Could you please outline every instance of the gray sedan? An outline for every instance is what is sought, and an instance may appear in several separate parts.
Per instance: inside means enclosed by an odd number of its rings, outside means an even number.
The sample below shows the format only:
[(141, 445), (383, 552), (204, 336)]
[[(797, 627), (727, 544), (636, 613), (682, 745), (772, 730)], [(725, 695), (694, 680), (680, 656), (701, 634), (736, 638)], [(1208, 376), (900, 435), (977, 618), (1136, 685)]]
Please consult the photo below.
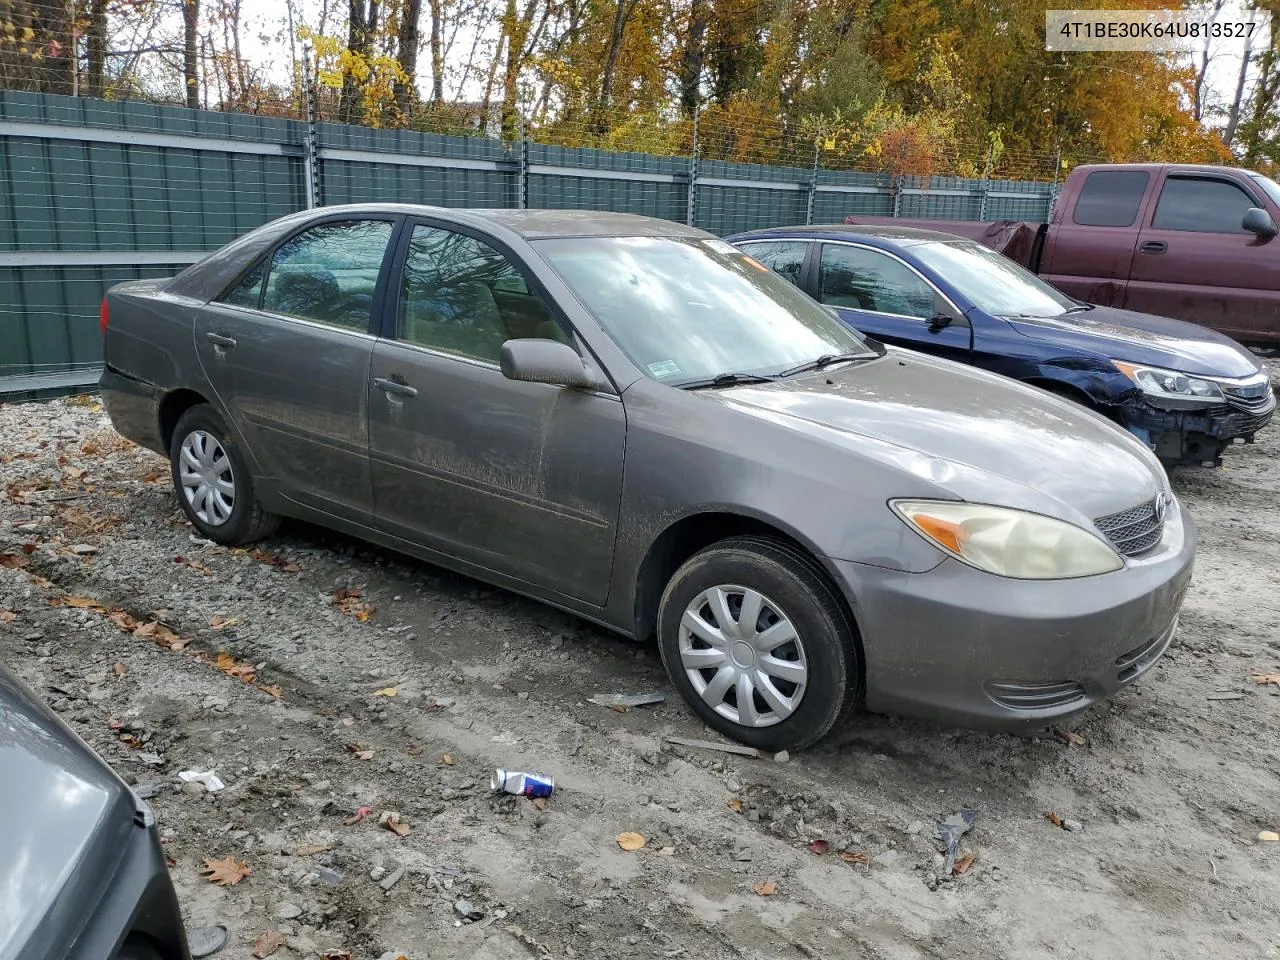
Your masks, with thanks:
[(1149, 668), (1169, 645), (1194, 556), (1194, 533), (1154, 456), (1137, 440), (1085, 409), (999, 377), (866, 340), (783, 279), (712, 235), (670, 222), (624, 215), (558, 211), (450, 210), (401, 205), (366, 205), (313, 210), (264, 225), (173, 278), (116, 285), (104, 299), (104, 400), (118, 432), (169, 457), (180, 505), (201, 535), (231, 545), (268, 536), (281, 515), (311, 520), (531, 596), (638, 639), (656, 636), (673, 684), (706, 723), (735, 739), (770, 750), (810, 745), (857, 706), (999, 729), (1034, 727), (1105, 698)]

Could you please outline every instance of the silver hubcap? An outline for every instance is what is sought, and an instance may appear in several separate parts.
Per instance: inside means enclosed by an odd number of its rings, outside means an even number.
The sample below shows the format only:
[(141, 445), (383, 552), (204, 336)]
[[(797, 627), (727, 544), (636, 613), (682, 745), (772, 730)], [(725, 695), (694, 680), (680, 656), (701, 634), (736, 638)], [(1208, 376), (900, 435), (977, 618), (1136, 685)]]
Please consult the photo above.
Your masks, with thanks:
[(680, 657), (688, 679), (706, 704), (730, 721), (749, 727), (766, 727), (783, 721), (798, 708), (807, 684), (807, 663), (803, 645), (795, 627), (779, 606), (757, 591), (736, 585), (722, 585), (708, 589), (696, 596), (683, 613), (679, 633)]
[(192, 510), (201, 521), (211, 526), (219, 526), (227, 522), (233, 510), (236, 490), (231, 461), (216, 438), (204, 431), (196, 430), (187, 435), (181, 444), (179, 473), (183, 493)]

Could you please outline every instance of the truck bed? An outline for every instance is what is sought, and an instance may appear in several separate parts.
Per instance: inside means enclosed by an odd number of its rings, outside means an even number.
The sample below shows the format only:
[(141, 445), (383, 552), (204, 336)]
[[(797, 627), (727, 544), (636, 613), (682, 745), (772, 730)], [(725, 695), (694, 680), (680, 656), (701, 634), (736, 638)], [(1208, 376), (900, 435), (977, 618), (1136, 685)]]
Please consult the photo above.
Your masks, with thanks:
[(1038, 272), (1047, 224), (1041, 222), (1009, 220), (979, 222), (975, 221), (916, 219), (851, 215), (844, 220), (845, 224), (905, 227), (946, 233), (977, 241), (1033, 271)]

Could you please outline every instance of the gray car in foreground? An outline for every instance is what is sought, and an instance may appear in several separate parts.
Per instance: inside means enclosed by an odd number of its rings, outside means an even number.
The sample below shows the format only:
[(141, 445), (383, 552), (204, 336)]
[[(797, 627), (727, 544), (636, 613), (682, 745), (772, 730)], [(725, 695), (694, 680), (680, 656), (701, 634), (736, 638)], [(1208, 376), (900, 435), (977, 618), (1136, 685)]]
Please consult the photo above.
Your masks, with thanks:
[(656, 635), (672, 682), (703, 720), (727, 735), (769, 750), (811, 745), (856, 706), (1000, 729), (1036, 727), (1107, 697), (1150, 667), (1168, 646), (1191, 571), (1195, 536), (1156, 458), (1138, 441), (1090, 411), (1000, 377), (866, 340), (783, 279), (709, 234), (663, 220), (570, 211), (447, 210), (403, 205), (363, 205), (310, 211), (264, 225), (173, 278), (119, 284), (104, 299), (104, 401), (119, 433), (169, 457), (180, 504), (200, 534), (233, 545), (268, 535), (280, 515), (308, 519), (529, 595), (641, 640)]
[(180, 914), (150, 809), (26, 686), (0, 665), (0, 853), (0, 957), (4, 960), (190, 960)]

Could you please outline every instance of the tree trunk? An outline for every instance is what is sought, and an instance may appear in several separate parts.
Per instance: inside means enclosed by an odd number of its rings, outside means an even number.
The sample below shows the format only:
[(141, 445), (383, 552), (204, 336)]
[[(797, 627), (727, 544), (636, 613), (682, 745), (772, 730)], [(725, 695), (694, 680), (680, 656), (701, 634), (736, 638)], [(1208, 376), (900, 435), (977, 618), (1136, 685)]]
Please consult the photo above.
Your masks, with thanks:
[(403, 0), (397, 39), (397, 58), (406, 79), (396, 83), (395, 96), (397, 107), (402, 118), (408, 118), (412, 104), (416, 99), (416, 77), (418, 53), (421, 41), (419, 24), (421, 15), (422, 0)]
[(184, 40), (183, 75), (186, 107), (198, 109), (200, 105), (198, 42), (199, 12), (200, 0), (183, 0)]
[[(366, 58), (370, 56), (373, 38), (376, 32), (379, 13), (379, 0), (363, 0), (349, 0), (348, 49), (352, 54)], [(362, 120), (359, 104), (361, 90), (359, 82), (349, 73), (344, 75), (339, 107), (339, 119), (341, 123), (356, 124)]]
[(618, 58), (620, 54), (626, 26), (639, 0), (617, 0), (614, 21), (597, 101), (596, 133), (602, 135), (608, 128), (608, 113), (611, 103), (613, 80)]
[(686, 115), (692, 116), (696, 110), (700, 99), (700, 82), (703, 68), (705, 35), (708, 23), (708, 0), (691, 0), (689, 27), (682, 56), (680, 80), (681, 88), (681, 108)]
[(1236, 82), (1233, 98), (1230, 106), (1226, 125), (1223, 132), (1223, 141), (1229, 148), (1234, 141), (1240, 119), (1244, 90), (1246, 84), (1248, 71), (1252, 60), (1252, 40), (1251, 36), (1246, 36), (1241, 62)]
[(85, 96), (102, 99), (105, 95), (105, 70), (107, 47), (107, 0), (90, 0), (88, 7), (88, 23), (86, 29), (86, 41), (87, 69), (85, 81)]
[[(518, 78), (523, 59), (524, 44), (528, 31), (528, 21), (518, 15), (516, 0), (507, 0), (503, 20), (503, 30), (506, 40), (506, 58), (503, 82), (502, 127), (504, 134), (509, 137), (515, 137), (517, 125), (517, 106)], [(530, 0), (531, 7), (534, 0)]]
[(441, 42), (442, 30), (442, 0), (429, 0), (431, 19), (430, 48), (432, 77), (431, 100), (436, 103), (443, 102), (443, 59)]

